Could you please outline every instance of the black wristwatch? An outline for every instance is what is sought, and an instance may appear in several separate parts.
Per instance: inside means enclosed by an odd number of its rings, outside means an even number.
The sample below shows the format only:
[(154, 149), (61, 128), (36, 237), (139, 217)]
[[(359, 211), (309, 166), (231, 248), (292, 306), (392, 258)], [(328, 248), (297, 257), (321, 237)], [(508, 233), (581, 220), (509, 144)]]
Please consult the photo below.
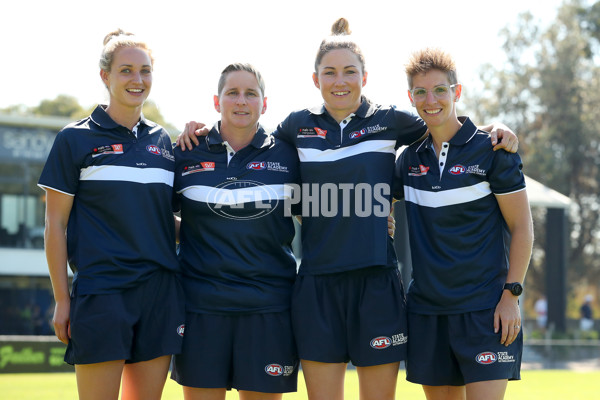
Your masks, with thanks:
[(521, 284), (517, 282), (513, 283), (505, 283), (503, 288), (504, 290), (508, 290), (515, 296), (519, 296), (523, 293), (523, 288)]

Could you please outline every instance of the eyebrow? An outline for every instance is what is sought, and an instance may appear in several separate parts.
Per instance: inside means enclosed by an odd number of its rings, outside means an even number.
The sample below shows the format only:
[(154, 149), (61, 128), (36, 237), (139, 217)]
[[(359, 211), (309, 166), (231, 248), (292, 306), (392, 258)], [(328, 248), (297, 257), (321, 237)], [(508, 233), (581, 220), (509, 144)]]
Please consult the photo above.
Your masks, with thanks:
[[(131, 64), (123, 64), (119, 65), (119, 67), (133, 67), (133, 65)], [(146, 67), (151, 67), (151, 65), (145, 64), (141, 66), (143, 67), (141, 68)]]

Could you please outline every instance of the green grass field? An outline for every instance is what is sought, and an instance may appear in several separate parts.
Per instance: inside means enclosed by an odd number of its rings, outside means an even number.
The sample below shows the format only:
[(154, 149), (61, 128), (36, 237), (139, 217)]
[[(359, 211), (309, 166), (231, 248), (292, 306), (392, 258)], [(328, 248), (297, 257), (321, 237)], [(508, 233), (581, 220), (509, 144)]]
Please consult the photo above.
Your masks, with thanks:
[[(522, 381), (509, 382), (508, 388), (505, 398), (512, 400), (535, 400), (594, 399), (598, 398), (600, 377), (600, 371), (588, 372), (580, 372), (561, 370), (537, 370), (535, 371), (522, 371)], [(0, 374), (0, 400), (64, 400), (77, 399), (75, 377), (73, 373), (55, 373), (51, 374)], [(412, 384), (400, 379), (398, 383), (397, 394), (397, 400), (424, 399), (420, 386)], [(358, 399), (358, 386), (356, 372), (349, 369), (346, 378), (346, 399), (351, 400)], [(162, 400), (179, 400), (183, 398), (180, 386), (168, 378)], [(285, 395), (283, 400), (303, 400), (307, 398), (302, 376), (300, 373), (299, 382), (299, 392)], [(238, 399), (237, 392), (228, 392), (227, 400)], [(400, 371), (401, 376), (405, 371)]]

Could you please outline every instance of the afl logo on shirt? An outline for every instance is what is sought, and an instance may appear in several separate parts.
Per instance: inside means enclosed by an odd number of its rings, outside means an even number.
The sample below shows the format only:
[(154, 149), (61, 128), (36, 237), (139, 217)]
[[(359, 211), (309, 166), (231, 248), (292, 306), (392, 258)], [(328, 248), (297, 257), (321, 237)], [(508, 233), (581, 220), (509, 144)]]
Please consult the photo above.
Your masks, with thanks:
[(454, 175), (458, 175), (463, 174), (466, 170), (466, 168), (464, 166), (460, 165), (455, 165), (449, 169), (449, 172)]
[(495, 353), (491, 352), (482, 352), (477, 355), (476, 358), (477, 363), (485, 365), (490, 364), (491, 364), (497, 361), (497, 356)]
[(147, 151), (153, 154), (157, 155), (161, 155), (161, 151), (159, 147), (155, 145), (151, 144), (146, 147), (146, 149)]
[(390, 346), (392, 342), (390, 338), (385, 336), (381, 336), (375, 338), (371, 340), (370, 345), (372, 348), (377, 349), (384, 349)]
[(183, 325), (180, 325), (177, 329), (177, 334), (182, 337), (184, 336), (185, 325), (181, 324)]
[(279, 376), (283, 375), (283, 368), (281, 365), (277, 364), (270, 364), (265, 367), (265, 371), (268, 375), (273, 376)]
[(247, 164), (246, 168), (248, 169), (255, 170), (264, 170), (266, 167), (266, 163), (263, 161), (255, 161)]
[(355, 131), (349, 134), (349, 138), (352, 139), (354, 139), (362, 136), (366, 134), (366, 129), (363, 129), (359, 131)]

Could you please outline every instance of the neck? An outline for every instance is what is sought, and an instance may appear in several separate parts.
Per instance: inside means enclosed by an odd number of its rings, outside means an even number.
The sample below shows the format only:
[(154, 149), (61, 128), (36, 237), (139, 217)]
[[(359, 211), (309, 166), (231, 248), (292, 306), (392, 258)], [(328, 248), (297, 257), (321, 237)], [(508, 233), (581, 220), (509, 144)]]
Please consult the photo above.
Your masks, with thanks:
[(253, 128), (248, 128), (240, 129), (224, 126), (221, 122), (220, 134), (224, 141), (227, 141), (234, 151), (238, 151), (250, 144), (254, 137), (258, 129), (258, 126), (254, 126)]
[(142, 106), (137, 107), (133, 108), (122, 108), (109, 104), (106, 110), (107, 114), (117, 123), (131, 130), (132, 130), (139, 121), (141, 117)]
[(444, 142), (449, 142), (459, 130), (462, 126), (462, 123), (457, 119), (459, 118), (455, 118), (446, 124), (429, 128), (432, 138), (436, 153), (439, 157), (441, 147)]

